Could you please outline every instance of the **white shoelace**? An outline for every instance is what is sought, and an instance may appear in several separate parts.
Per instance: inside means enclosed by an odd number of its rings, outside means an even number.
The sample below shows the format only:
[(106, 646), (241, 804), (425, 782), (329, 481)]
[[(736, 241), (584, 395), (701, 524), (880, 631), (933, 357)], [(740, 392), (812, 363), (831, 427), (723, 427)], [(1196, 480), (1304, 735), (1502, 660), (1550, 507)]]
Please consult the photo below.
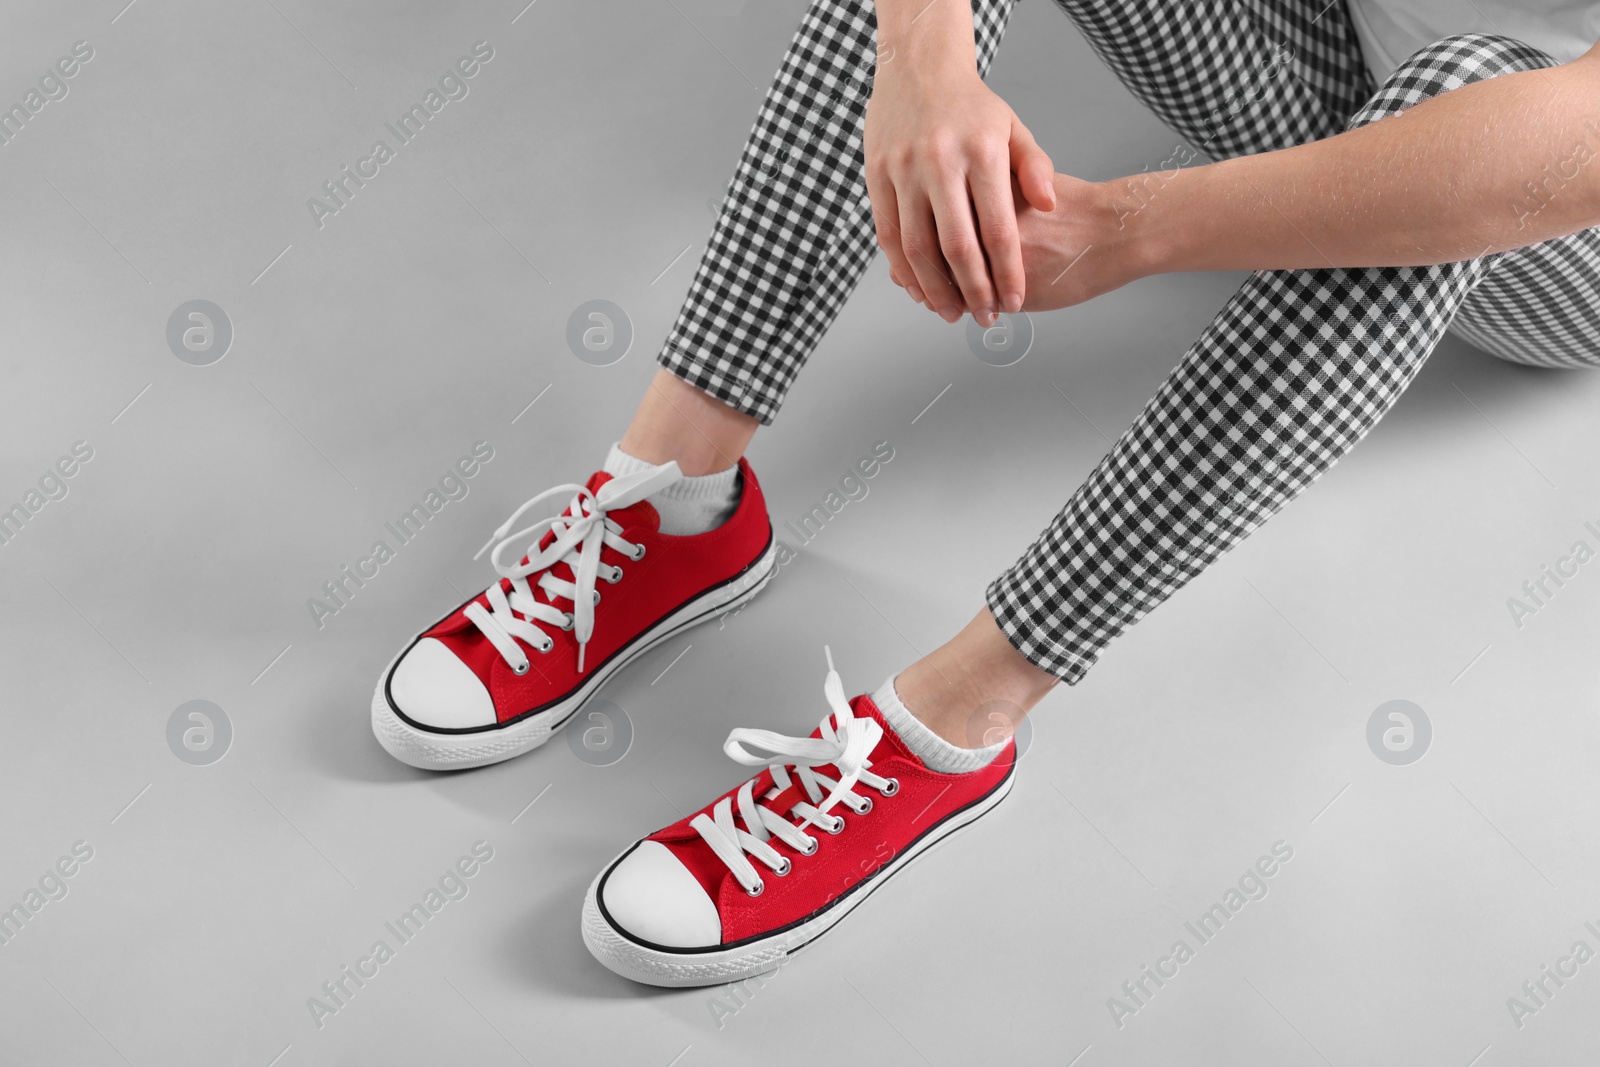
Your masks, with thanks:
[[(638, 502), (682, 478), (676, 461), (661, 466), (608, 480), (596, 493), (577, 483), (557, 486), (528, 500), (511, 514), (473, 558), (478, 559), (493, 546), (489, 559), (499, 575), (511, 582), (509, 597), (498, 580), (485, 591), (490, 608), (475, 600), (464, 612), (518, 675), (526, 674), (531, 664), (517, 639), (545, 654), (555, 643), (539, 624), (574, 630), (578, 645), (577, 671), (584, 672), (584, 653), (594, 629), (594, 610), (601, 597), (594, 584), (600, 576), (613, 585), (622, 577), (622, 567), (601, 567), (601, 548), (606, 545), (636, 561), (643, 558), (645, 547), (622, 538), (622, 527), (607, 514)], [(565, 513), (508, 534), (524, 513), (549, 497), (575, 492)], [(564, 598), (574, 606), (570, 613), (535, 599), (527, 578), (539, 573), (537, 584), (550, 600)], [(575, 581), (558, 578), (550, 570), (558, 561), (568, 564)], [(527, 561), (507, 566), (500, 556), (510, 546)], [(540, 540), (551, 530), (555, 535), (547, 548), (539, 549)]]
[[(760, 799), (769, 802), (788, 790), (796, 780), (809, 800), (795, 803), (789, 813), (801, 816), (800, 823), (757, 802), (752, 792), (759, 775), (743, 784), (736, 796), (743, 829), (734, 823), (733, 797), (724, 797), (713, 807), (711, 816), (700, 813), (689, 822), (751, 897), (761, 894), (764, 883), (746, 854), (758, 859), (778, 877), (788, 874), (792, 863), (768, 843), (775, 836), (803, 855), (811, 855), (819, 848), (817, 839), (804, 832), (813, 823), (833, 835), (844, 830), (843, 816), (827, 817), (827, 811), (840, 801), (860, 816), (871, 809), (872, 800), (853, 791), (858, 782), (891, 797), (898, 789), (898, 781), (871, 773), (869, 756), (882, 736), (883, 727), (873, 718), (854, 716), (831, 658), (831, 651), (825, 646), (828, 668), (824, 691), (832, 712), (820, 725), (821, 737), (794, 737), (763, 730), (735, 728), (724, 743), (725, 754), (743, 765), (767, 767), (774, 784)], [(841, 772), (837, 781), (813, 768), (831, 764)]]

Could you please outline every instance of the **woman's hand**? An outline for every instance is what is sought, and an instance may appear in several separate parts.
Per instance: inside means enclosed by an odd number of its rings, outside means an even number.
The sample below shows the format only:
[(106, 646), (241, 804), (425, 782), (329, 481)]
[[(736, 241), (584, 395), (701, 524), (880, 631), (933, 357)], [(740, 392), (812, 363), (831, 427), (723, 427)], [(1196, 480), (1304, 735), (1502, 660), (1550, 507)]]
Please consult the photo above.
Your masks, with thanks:
[(985, 327), (995, 323), (998, 311), (1020, 311), (1032, 297), (1019, 234), (1019, 207), (1047, 212), (1056, 206), (1052, 164), (1008, 105), (985, 86), (973, 67), (956, 64), (915, 65), (906, 61), (880, 63), (865, 116), (864, 143), (867, 182), (879, 243), (887, 255), (892, 280), (952, 324), (967, 310)]

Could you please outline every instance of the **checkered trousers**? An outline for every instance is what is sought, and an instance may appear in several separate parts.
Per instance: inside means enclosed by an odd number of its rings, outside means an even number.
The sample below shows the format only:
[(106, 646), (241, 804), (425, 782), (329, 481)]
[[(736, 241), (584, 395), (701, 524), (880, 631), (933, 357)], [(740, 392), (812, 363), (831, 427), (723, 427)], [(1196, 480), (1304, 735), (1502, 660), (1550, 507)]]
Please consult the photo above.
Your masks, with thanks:
[[(1434, 267), (1258, 271), (1233, 296), (1100, 464), (1018, 561), (989, 585), (985, 599), (1005, 634), (1031, 661), (1071, 684), (1079, 680), (1109, 642), (1292, 500), (1358, 442), (1396, 401), (1448, 327), (1504, 359), (1544, 366), (1600, 366), (1600, 229), (1522, 249)], [(877, 251), (863, 175), (861, 126), (874, 63), (874, 19), (870, 0), (813, 0), (757, 119), (689, 295), (659, 359), (674, 374), (765, 422)], [(1285, 147), (1376, 121), (1461, 84), (1553, 64), (1545, 54), (1508, 38), (1477, 34), (1449, 37), (1412, 55), (1380, 88), (1371, 84), (1343, 4), (1326, 0), (1204, 0), (1178, 5), (1149, 0), (1055, 0), (1127, 86), (1188, 144), (1216, 159)], [(986, 71), (1015, 0), (972, 0), (980, 71)]]
[[(1526, 249), (1431, 267), (1258, 271), (1226, 304), (1131, 426), (1025, 554), (987, 589), (987, 604), (1014, 645), (1037, 664), (1071, 684), (1081, 678), (1109, 642), (1286, 505), (1353, 447), (1395, 403), (1452, 322), (1487, 351), (1525, 363), (1600, 366), (1600, 231), (1592, 230)], [(1529, 46), (1501, 37), (1470, 35), (1447, 38), (1413, 55), (1347, 122), (1353, 128), (1396, 114), (1428, 97), (1473, 81), (1554, 62)], [(1262, 93), (1256, 104), (1267, 112), (1262, 143), (1252, 145), (1236, 127), (1229, 139), (1242, 152), (1279, 147), (1284, 117), (1272, 113), (1277, 93)], [(1190, 115), (1161, 113), (1177, 130), (1185, 132)], [(1226, 47), (1191, 26), (1204, 40), (1199, 49)], [(1085, 5), (1059, 0), (1075, 13)]]

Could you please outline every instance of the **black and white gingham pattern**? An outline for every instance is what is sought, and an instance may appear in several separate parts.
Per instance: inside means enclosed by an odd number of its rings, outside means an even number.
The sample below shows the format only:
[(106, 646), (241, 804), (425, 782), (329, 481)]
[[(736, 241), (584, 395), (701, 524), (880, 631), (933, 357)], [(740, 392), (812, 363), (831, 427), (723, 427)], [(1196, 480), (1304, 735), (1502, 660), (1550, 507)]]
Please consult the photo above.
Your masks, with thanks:
[[(1121, 439), (1021, 559), (988, 587), (987, 604), (1014, 644), (1032, 661), (1071, 684), (1083, 676), (1105, 645), (1286, 505), (1356, 444), (1395, 403), (1459, 311), (1494, 281), (1498, 286), (1490, 306), (1506, 328), (1495, 335), (1508, 351), (1530, 354), (1528, 323), (1538, 321), (1539, 336), (1556, 338), (1561, 358), (1600, 366), (1593, 294), (1600, 253), (1592, 232), (1538, 248), (1437, 266), (1257, 272), (1231, 299)], [(1463, 83), (1552, 63), (1544, 54), (1507, 38), (1469, 35), (1448, 38), (1413, 55), (1350, 121), (1352, 127), (1381, 119)], [(1574, 322), (1563, 319), (1567, 294), (1588, 292), (1590, 304)]]
[(1469, 294), (1450, 330), (1482, 350), (1513, 362), (1542, 367), (1564, 368), (1593, 367), (1600, 363), (1600, 229), (1591, 229), (1506, 254), (1492, 272)]
[(1373, 89), (1342, 0), (1202, 0), (1177, 4), (1146, 0), (1054, 0), (1129, 89), (1190, 146), (1216, 159), (1289, 147), (1340, 132), (1347, 118), (1370, 97)]
[[(862, 127), (876, 65), (876, 19), (872, 0), (813, 0), (792, 40), (747, 141), (689, 293), (658, 358), (672, 373), (764, 423), (771, 423), (793, 379), (822, 338), (878, 250), (863, 168)], [(1016, 0), (972, 0), (978, 72), (986, 74)]]
[[(1356, 444), (1396, 401), (1451, 323), (1484, 350), (1521, 362), (1557, 366), (1600, 365), (1600, 230), (1516, 251), (1432, 267), (1257, 272), (1231, 299), (1126, 433), (1026, 553), (987, 589), (987, 604), (1016, 648), (1070, 684), (1080, 679), (1108, 643), (1289, 502)], [(870, 0), (813, 0), (761, 109), (687, 300), (659, 358), (671, 372), (766, 423), (772, 420), (793, 380), (877, 251), (863, 175), (861, 128), (874, 65), (875, 22)], [(1214, 0), (1169, 5), (1153, 0), (1056, 0), (1131, 90), (1191, 146), (1217, 158), (1276, 149), (1377, 120), (1467, 82), (1552, 64), (1548, 56), (1518, 42), (1485, 34), (1450, 37), (1418, 52), (1375, 92), (1340, 0)], [(973, 0), (979, 69), (986, 73), (1015, 0)]]

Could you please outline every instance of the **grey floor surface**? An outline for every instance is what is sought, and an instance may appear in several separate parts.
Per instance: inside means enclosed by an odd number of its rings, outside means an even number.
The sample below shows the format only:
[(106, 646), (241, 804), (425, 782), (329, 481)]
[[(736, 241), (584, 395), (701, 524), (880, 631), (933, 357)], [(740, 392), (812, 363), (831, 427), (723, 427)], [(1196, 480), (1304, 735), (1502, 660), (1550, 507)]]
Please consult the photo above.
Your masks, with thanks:
[[(1579, 1063), (1600, 1042), (1600, 938), (1598, 562), (1587, 562), (1519, 627), (1506, 603), (1581, 542), (1600, 547), (1599, 375), (1514, 368), (1447, 340), (1388, 420), (1306, 496), (1115, 645), (1083, 683), (1040, 706), (1015, 795), (990, 820), (932, 854), (759, 989), (661, 992), (628, 985), (591, 961), (577, 932), (582, 891), (613, 853), (742, 777), (719, 744), (739, 724), (806, 732), (820, 715), (824, 642), (856, 692), (948, 637), (1135, 415), (1239, 277), (1161, 277), (1035, 322), (1037, 341), (1020, 364), (993, 368), (873, 269), (753, 456), (779, 525), (807, 511), (880, 440), (895, 457), (745, 613), (656, 649), (605, 693), (632, 723), (631, 747), (608, 767), (583, 763), (563, 741), (507, 765), (441, 778), (399, 766), (371, 738), (367, 703), (377, 673), (412, 632), (489, 580), (469, 556), (512, 507), (553, 483), (584, 479), (624, 424), (709, 234), (714, 203), (803, 6), (730, 0), (421, 4), (101, 2), (12, 4), (0, 48), (0, 100), (19, 100), (80, 40), (94, 53), (1, 151), (0, 317), (5, 341), (0, 504), (44, 503), (0, 551), (6, 744), (0, 747), (0, 907), (39, 905), (0, 950), (0, 1062), (7, 1064), (735, 1064), (739, 1063), (1497, 1065)], [(1047, 3), (1021, 7), (992, 77), (1065, 171), (1099, 179), (1156, 165), (1173, 145)], [(321, 227), (306, 204), (480, 40), (494, 51), (456, 98)], [(480, 440), (494, 459), (320, 627), (309, 603)], [(477, 842), (494, 858), (331, 1017), (307, 1006)], [(599, 298), (624, 308), (635, 336), (624, 358), (600, 368), (573, 357), (564, 335), (572, 311)], [(1395, 766), (1369, 744), (1369, 720), (1390, 700), (1410, 701), (1432, 727), (1423, 759)], [(189, 363), (168, 346), (168, 320), (192, 299), (214, 302), (232, 328), (225, 356), (196, 334)], [(1275, 846), (1292, 854), (1204, 944), (1187, 930)], [(1194, 954), (1137, 1002), (1123, 991), (1182, 939)], [(212, 734), (180, 739), (195, 701), (211, 702)]]

